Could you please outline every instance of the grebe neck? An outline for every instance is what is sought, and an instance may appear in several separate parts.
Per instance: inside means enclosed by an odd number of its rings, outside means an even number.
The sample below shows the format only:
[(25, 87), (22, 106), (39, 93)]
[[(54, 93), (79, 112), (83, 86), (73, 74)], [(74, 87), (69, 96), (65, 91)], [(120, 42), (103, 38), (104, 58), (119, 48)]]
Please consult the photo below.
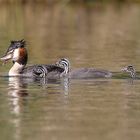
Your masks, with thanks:
[(11, 69), (9, 71), (9, 76), (16, 76), (21, 75), (21, 73), (23, 69), (25, 66), (26, 65), (20, 64), (17, 62), (15, 62)]

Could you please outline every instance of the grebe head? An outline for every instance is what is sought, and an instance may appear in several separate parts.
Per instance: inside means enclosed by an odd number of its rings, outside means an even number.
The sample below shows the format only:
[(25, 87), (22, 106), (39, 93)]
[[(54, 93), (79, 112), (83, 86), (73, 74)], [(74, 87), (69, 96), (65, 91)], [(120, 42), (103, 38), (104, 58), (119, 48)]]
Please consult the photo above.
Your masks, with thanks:
[(14, 64), (12, 68), (11, 68), (9, 72), (9, 76), (15, 76), (20, 74), (25, 66), (27, 62), (28, 57), (26, 48), (25, 47), (25, 42), (24, 40), (21, 40), (17, 41), (11, 41), (11, 43), (6, 52), (4, 56), (0, 58), (1, 61), (6, 62), (9, 60), (12, 60)]
[(9, 61), (7, 60), (12, 60), (14, 64), (16, 62), (23, 65), (26, 65), (27, 61), (27, 56), (28, 58), (27, 53), (27, 51), (25, 47), (25, 42), (24, 40), (20, 40), (18, 41), (11, 41), (11, 43), (6, 52), (4, 56), (0, 58), (0, 60), (4, 61), (5, 62)]
[(133, 78), (135, 78), (136, 74), (135, 68), (131, 65), (129, 65), (127, 66), (123, 68), (122, 67), (122, 71), (130, 73), (130, 76)]
[(58, 66), (64, 68), (64, 74), (68, 74), (70, 70), (70, 64), (69, 60), (65, 58), (62, 58), (60, 59), (56, 62), (57, 67)]

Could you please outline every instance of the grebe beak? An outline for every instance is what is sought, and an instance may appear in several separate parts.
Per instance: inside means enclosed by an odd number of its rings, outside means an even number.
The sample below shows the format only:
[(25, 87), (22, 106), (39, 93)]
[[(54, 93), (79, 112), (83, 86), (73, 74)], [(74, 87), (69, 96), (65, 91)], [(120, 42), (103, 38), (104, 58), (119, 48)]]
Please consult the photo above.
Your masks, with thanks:
[(9, 50), (11, 51), (7, 51), (5, 55), (1, 57), (0, 58), (1, 61), (5, 62), (11, 59), (12, 59), (14, 50)]
[(15, 60), (16, 62), (19, 58), (21, 54), (21, 58), (23, 54), (26, 53), (25, 48), (24, 50), (25, 41), (24, 40), (20, 40), (18, 41), (11, 41), (11, 43), (8, 48), (4, 56), (0, 57), (0, 60), (4, 62), (6, 62), (11, 59), (15, 62)]

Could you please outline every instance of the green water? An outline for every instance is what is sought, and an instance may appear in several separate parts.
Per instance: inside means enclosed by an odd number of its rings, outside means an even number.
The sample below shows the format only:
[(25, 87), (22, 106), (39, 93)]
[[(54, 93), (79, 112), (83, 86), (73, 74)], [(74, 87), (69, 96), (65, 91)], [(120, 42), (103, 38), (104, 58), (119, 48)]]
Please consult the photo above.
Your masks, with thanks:
[[(140, 134), (140, 80), (132, 80), (128, 78), (122, 79), (104, 79), (82, 80), (73, 80), (63, 79), (56, 81), (47, 81), (43, 79), (41, 81), (35, 82), (30, 79), (0, 77), (0, 139), (5, 140), (86, 140), (131, 140), (139, 140)], [(63, 5), (59, 4), (54, 6), (38, 5), (0, 5), (0, 56), (4, 54), (11, 40), (23, 39), (27, 40), (27, 47), (29, 54), (29, 59), (28, 64), (47, 64), (54, 63), (58, 58), (65, 57), (69, 58), (72, 69), (82, 67), (93, 67), (115, 71), (120, 71), (121, 68), (129, 64), (133, 64), (137, 70), (140, 70), (140, 23), (140, 4), (99, 4), (89, 5), (91, 6), (77, 5)], [(7, 73), (13, 63), (9, 63), (0, 66), (0, 74)]]

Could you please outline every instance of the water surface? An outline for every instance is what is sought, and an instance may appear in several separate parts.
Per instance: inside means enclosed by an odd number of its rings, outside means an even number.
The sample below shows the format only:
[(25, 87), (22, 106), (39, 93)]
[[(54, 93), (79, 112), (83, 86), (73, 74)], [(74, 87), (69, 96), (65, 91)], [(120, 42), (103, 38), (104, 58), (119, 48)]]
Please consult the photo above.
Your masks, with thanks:
[[(55, 140), (59, 139), (62, 140), (93, 140), (91, 139), (100, 140), (116, 140), (120, 139), (129, 140), (137, 140), (140, 136), (140, 93), (140, 81), (128, 79), (104, 79), (74, 80), (62, 79), (55, 81), (48, 81), (43, 79), (40, 81), (34, 81), (31, 79), (0, 77), (0, 139), (21, 140), (44, 140), (48, 139)], [(98, 4), (89, 5), (64, 5), (58, 4), (54, 6), (38, 5), (23, 5), (18, 4), (12, 5), (0, 5), (0, 55), (3, 55), (7, 48), (11, 39), (20, 39), (24, 38), (27, 42), (27, 47), (29, 54), (29, 64), (41, 64), (54, 63), (59, 57), (66, 57), (70, 59), (72, 70), (76, 67), (93, 67), (111, 70), (112, 71), (120, 71), (121, 67), (129, 64), (133, 64), (140, 71), (139, 59), (140, 61), (140, 30), (139, 26), (140, 20), (140, 5), (136, 4), (119, 3), (115, 4)], [(6, 74), (13, 63), (8, 63), (0, 68), (0, 74)]]

